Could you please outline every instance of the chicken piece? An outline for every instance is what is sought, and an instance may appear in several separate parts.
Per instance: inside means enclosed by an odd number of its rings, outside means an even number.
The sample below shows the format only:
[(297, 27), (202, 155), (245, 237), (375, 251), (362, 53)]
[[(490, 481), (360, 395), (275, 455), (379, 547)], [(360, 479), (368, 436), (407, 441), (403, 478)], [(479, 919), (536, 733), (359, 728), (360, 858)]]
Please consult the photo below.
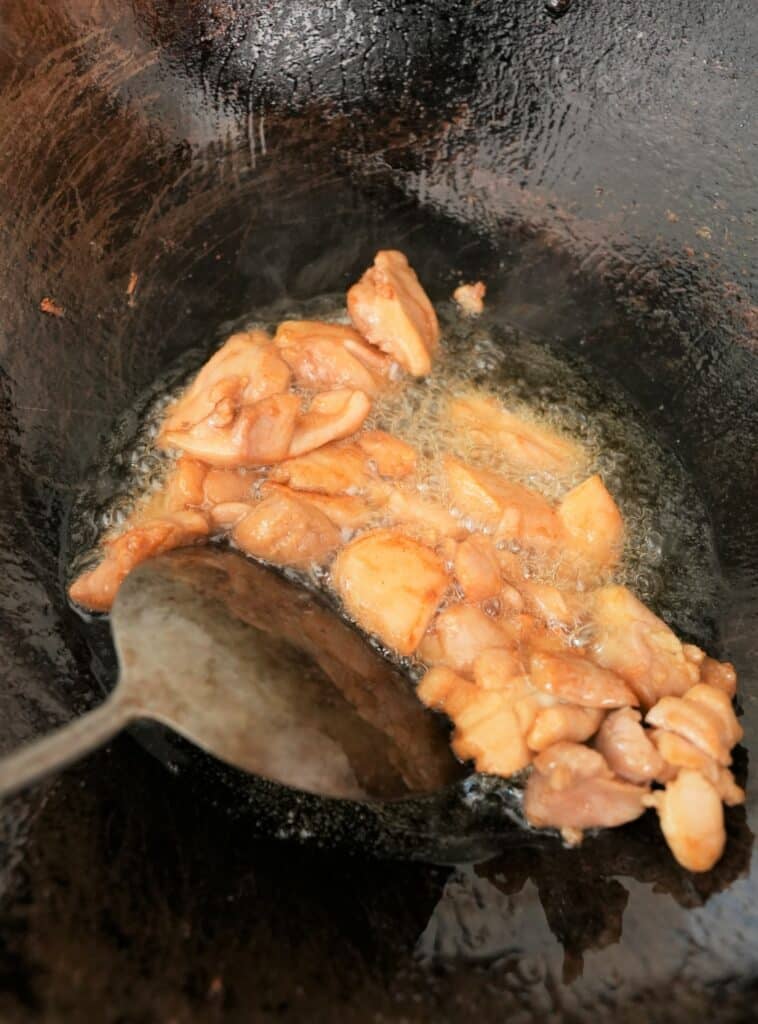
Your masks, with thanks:
[(683, 768), (672, 782), (668, 782), (665, 789), (654, 791), (645, 797), (645, 805), (657, 809), (662, 830), (667, 843), (678, 862), (689, 871), (700, 872), (710, 870), (721, 857), (726, 843), (726, 837), (722, 802), (713, 784), (696, 771)]
[(595, 628), (595, 636), (591, 646), (591, 656), (596, 663), (622, 677), (634, 689), (644, 710), (651, 707), (659, 697), (667, 695), (683, 695), (698, 679), (698, 668), (684, 657), (682, 644), (666, 624), (647, 608), (624, 586), (611, 585), (600, 588), (591, 595), (588, 605)]
[(465, 314), (469, 316), (475, 316), (481, 314), (484, 308), (484, 298), (486, 294), (486, 286), (483, 282), (479, 281), (474, 283), (461, 284), (454, 290), (453, 295), (454, 300)]
[(270, 481), (287, 484), (298, 491), (316, 491), (327, 494), (360, 494), (370, 490), (375, 481), (369, 469), (367, 455), (354, 443), (339, 444), (335, 443), (310, 452), (305, 455), (288, 459), (272, 468), (269, 474)]
[(743, 803), (745, 799), (745, 793), (736, 783), (732, 774), (728, 769), (720, 765), (702, 750), (678, 734), (660, 729), (650, 729), (647, 733), (663, 760), (665, 767), (657, 777), (658, 781), (667, 782), (683, 768), (698, 771), (715, 786), (722, 801), (731, 806)]
[(370, 532), (351, 542), (339, 554), (332, 568), (332, 581), (347, 610), (366, 631), (375, 635), (400, 654), (409, 655), (416, 650), (448, 586), (448, 576), (441, 561), (433, 551), (397, 530), (381, 529)]
[(509, 647), (508, 639), (495, 621), (477, 607), (465, 604), (456, 604), (447, 608), (438, 615), (431, 630), (424, 638), (419, 649), (419, 655), (428, 664), (443, 664), (464, 675), (472, 674), (475, 658), (485, 649), (499, 647)]
[[(284, 321), (279, 325), (274, 340), (280, 355), (292, 372), (297, 383), (305, 387), (320, 390), (347, 388), (360, 390), (371, 396), (377, 395), (386, 383), (386, 379), (374, 370), (368, 361), (361, 359), (362, 350), (371, 350), (359, 333), (352, 328), (341, 324), (303, 320), (299, 321)], [(346, 347), (349, 340), (351, 347)]]
[(532, 751), (541, 751), (560, 741), (583, 742), (590, 738), (598, 730), (605, 713), (600, 709), (579, 707), (567, 704), (557, 704), (552, 706), (545, 707), (538, 712), (533, 725), (527, 735), (527, 742)]
[(454, 397), (450, 404), (450, 413), (453, 424), (479, 445), (497, 448), (513, 466), (521, 470), (566, 473), (572, 471), (585, 460), (582, 450), (576, 443), (561, 436), (550, 428), (524, 419), (504, 409), (495, 398), (475, 393)]
[(524, 812), (528, 822), (535, 827), (552, 827), (564, 830), (571, 830), (569, 834), (572, 839), (576, 838), (573, 830), (584, 830), (589, 828), (616, 827), (634, 820), (642, 815), (645, 809), (644, 801), (649, 791), (644, 787), (601, 775), (594, 775), (588, 778), (580, 778), (573, 784), (558, 789), (553, 786), (549, 777), (536, 770), (529, 777), (524, 798)]
[(381, 430), (374, 430), (361, 433), (356, 439), (356, 443), (364, 451), (375, 467), (380, 476), (396, 479), (401, 479), (413, 473), (416, 467), (416, 453), (414, 448), (409, 444)]
[(257, 477), (243, 470), (225, 469), (210, 469), (205, 477), (203, 487), (203, 498), (205, 503), (212, 506), (222, 503), (233, 502), (244, 502), (250, 500), (253, 485)]
[(575, 623), (578, 612), (576, 594), (566, 591), (562, 591), (553, 585), (533, 580), (522, 580), (517, 588), (525, 599), (530, 610), (552, 627), (558, 626), (569, 627)]
[(239, 382), (239, 404), (249, 404), (285, 392), (290, 384), (290, 369), (280, 357), (270, 339), (263, 331), (253, 330), (232, 335), (201, 369), (187, 390), (170, 409), (162, 428), (163, 432), (185, 431), (211, 415), (218, 400), (216, 388), (226, 380), (233, 379)]
[(543, 550), (554, 546), (559, 536), (559, 524), (553, 509), (541, 495), (492, 472), (472, 467), (448, 455), (443, 461), (453, 504), (462, 514), (494, 531), (496, 540), (514, 540), (527, 547)]
[(209, 467), (187, 456), (181, 456), (166, 475), (163, 487), (150, 495), (145, 503), (137, 507), (129, 518), (129, 526), (135, 526), (150, 520), (160, 519), (178, 512), (202, 506), (204, 502), (204, 483)]
[(104, 558), (95, 568), (80, 575), (70, 586), (69, 595), (72, 601), (92, 611), (105, 612), (109, 610), (121, 584), (128, 574), (141, 562), (175, 548), (191, 544), (206, 537), (208, 533), (208, 522), (202, 513), (195, 511), (178, 511), (163, 518), (143, 521), (111, 540), (104, 542)]
[(320, 393), (313, 398), (308, 412), (298, 418), (288, 452), (291, 457), (296, 457), (334, 441), (348, 437), (359, 429), (371, 409), (370, 398), (361, 390), (339, 389)]
[(320, 510), (338, 527), (350, 530), (363, 528), (371, 521), (376, 513), (367, 501), (359, 496), (322, 494), (317, 492), (298, 492), (284, 485), (266, 481), (261, 487), (260, 492), (262, 496), (277, 493), (289, 498), (299, 500)]
[(390, 493), (386, 505), (386, 511), (389, 518), (395, 523), (412, 526), (419, 537), (435, 547), (442, 538), (449, 537), (456, 539), (466, 535), (466, 528), (438, 502), (422, 498), (417, 493), (395, 490)]
[(416, 692), (418, 697), (425, 706), (439, 710), (443, 710), (448, 696), (459, 684), (467, 682), (464, 678), (445, 666), (439, 665), (426, 671), (417, 688)]
[(230, 530), (249, 514), (253, 506), (250, 501), (235, 501), (217, 503), (208, 510), (210, 521), (213, 527), (225, 531)]
[(595, 738), (595, 747), (603, 756), (614, 773), (630, 782), (641, 783), (659, 780), (665, 775), (665, 761), (651, 740), (649, 732), (642, 727), (640, 711), (625, 707), (610, 713), (603, 722)]
[(736, 717), (731, 699), (723, 690), (704, 683), (699, 683), (686, 692), (684, 700), (689, 701), (694, 701), (711, 711), (719, 721), (724, 741), (730, 748), (737, 744), (743, 737), (743, 730)]
[(272, 563), (302, 568), (322, 563), (341, 545), (340, 531), (323, 512), (304, 501), (275, 492), (252, 506), (246, 515), (239, 519), (232, 528), (232, 536), (235, 542), (243, 551)]
[(660, 699), (648, 712), (645, 720), (650, 725), (676, 733), (697, 746), (721, 765), (728, 766), (731, 762), (729, 737), (719, 715), (703, 704), (693, 700), (669, 696)]
[(516, 651), (503, 647), (487, 649), (478, 654), (473, 661), (473, 673), (476, 684), (482, 689), (502, 690), (513, 680), (525, 675), (524, 667)]
[(347, 293), (347, 305), (350, 316), (357, 329), (372, 343), (391, 356), (405, 369), (414, 376), (424, 376), (431, 371), (431, 356), (438, 344), (439, 330), (436, 312), (403, 253), (393, 250), (377, 252), (373, 266), (366, 271), (358, 283), (352, 286)]
[(475, 534), (466, 538), (458, 545), (454, 559), (455, 574), (466, 598), (475, 603), (488, 600), (499, 595), (502, 588), (499, 563), (494, 545), (485, 537)]
[(737, 679), (734, 667), (730, 662), (720, 662), (705, 655), (699, 667), (701, 682), (721, 690), (731, 698), (735, 697)]
[(608, 709), (637, 704), (636, 695), (620, 677), (595, 665), (587, 658), (580, 655), (537, 652), (532, 654), (529, 663), (530, 677), (537, 688), (565, 702), (583, 707)]
[(235, 397), (227, 396), (218, 401), (211, 415), (184, 431), (164, 430), (159, 441), (162, 445), (179, 448), (214, 467), (226, 468), (268, 465), (287, 458), (295, 432), (295, 427), (301, 400), (293, 394), (281, 394), (268, 397), (249, 405), (240, 406), (238, 393)]
[(568, 492), (557, 505), (557, 514), (564, 531), (564, 543), (569, 550), (600, 568), (611, 567), (617, 563), (622, 552), (624, 536), (624, 526), (620, 511), (612, 497), (605, 487), (599, 475), (595, 474)]
[(549, 746), (534, 758), (534, 769), (545, 777), (553, 789), (560, 790), (566, 789), (585, 779), (594, 778), (613, 778), (613, 773), (601, 753), (583, 744), (565, 741)]

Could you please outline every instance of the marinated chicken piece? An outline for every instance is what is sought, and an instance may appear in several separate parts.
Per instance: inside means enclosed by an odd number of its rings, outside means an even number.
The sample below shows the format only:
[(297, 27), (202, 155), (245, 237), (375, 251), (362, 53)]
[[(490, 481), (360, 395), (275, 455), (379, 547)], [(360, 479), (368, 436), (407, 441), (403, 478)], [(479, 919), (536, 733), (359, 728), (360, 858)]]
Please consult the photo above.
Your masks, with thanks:
[(486, 294), (486, 286), (483, 282), (479, 281), (474, 283), (462, 284), (455, 289), (453, 293), (453, 299), (460, 307), (463, 312), (470, 316), (475, 316), (481, 314), (484, 308), (484, 298)]
[(290, 498), (299, 500), (320, 510), (337, 526), (349, 530), (364, 528), (375, 516), (375, 511), (367, 501), (359, 496), (322, 494), (318, 492), (299, 492), (281, 484), (266, 482), (260, 487), (261, 496), (278, 493)]
[(278, 493), (270, 494), (258, 503), (250, 507), (250, 511), (236, 522), (232, 530), (232, 536), (236, 544), (244, 551), (254, 556), (276, 564), (297, 567), (305, 567), (322, 563), (341, 545), (340, 531), (323, 512), (304, 501)]
[(268, 478), (274, 482), (287, 484), (294, 489), (302, 491), (316, 491), (327, 494), (363, 494), (376, 482), (370, 471), (366, 454), (354, 443), (334, 444), (312, 451), (305, 455), (288, 459), (272, 468)]
[(466, 434), (479, 445), (494, 447), (515, 467), (523, 470), (566, 473), (573, 470), (585, 460), (582, 451), (577, 444), (564, 438), (549, 428), (526, 420), (504, 409), (495, 398), (474, 393), (451, 399), (450, 412), (453, 425)]
[(471, 674), (475, 659), (481, 652), (493, 647), (509, 647), (508, 639), (495, 621), (476, 606), (464, 604), (456, 604), (447, 608), (438, 615), (431, 630), (424, 638), (419, 649), (419, 655), (428, 664), (443, 664), (465, 675)]
[(530, 677), (537, 688), (565, 702), (583, 707), (609, 709), (637, 704), (636, 695), (620, 677), (595, 665), (587, 658), (580, 655), (537, 652), (532, 655), (529, 662)]
[(486, 649), (476, 656), (473, 662), (473, 673), (476, 684), (483, 689), (501, 690), (505, 688), (514, 680), (525, 676), (525, 670), (517, 651), (503, 647)]
[(721, 690), (731, 698), (735, 696), (737, 679), (734, 667), (730, 662), (720, 662), (706, 655), (700, 664), (700, 682)]
[(650, 708), (662, 695), (683, 695), (698, 679), (698, 668), (685, 658), (682, 644), (666, 624), (647, 608), (624, 586), (610, 585), (599, 589), (592, 595), (588, 605), (595, 628), (595, 636), (591, 646), (592, 658), (598, 664), (622, 677), (634, 690), (643, 709)]
[(320, 393), (313, 398), (308, 412), (298, 417), (289, 449), (289, 456), (297, 457), (331, 442), (345, 438), (357, 431), (370, 411), (371, 403), (367, 395), (361, 390), (340, 389)]
[(149, 520), (161, 519), (174, 513), (202, 506), (204, 502), (204, 483), (208, 470), (207, 466), (187, 456), (182, 456), (176, 462), (167, 475), (162, 488), (151, 494), (146, 502), (135, 509), (129, 518), (128, 526), (132, 527)]
[[(600, 764), (592, 762), (600, 773), (581, 778), (581, 772), (574, 782), (558, 788), (550, 783), (557, 770), (554, 766), (547, 776), (538, 770), (533, 771), (527, 784), (524, 800), (524, 813), (530, 824), (537, 827), (552, 827), (564, 830), (572, 830), (571, 837), (575, 837), (574, 830), (603, 827), (615, 827), (634, 820), (642, 815), (645, 809), (644, 800), (648, 793), (647, 788), (609, 777), (605, 772), (607, 768), (600, 757)], [(582, 755), (581, 762), (577, 761), (577, 767), (589, 768)], [(548, 757), (547, 764), (552, 765), (555, 758)]]
[(449, 537), (456, 539), (466, 535), (466, 528), (438, 502), (420, 497), (417, 493), (406, 491), (394, 490), (389, 495), (386, 505), (386, 513), (395, 523), (408, 525), (415, 528), (416, 535), (435, 547), (442, 538)]
[(413, 447), (400, 439), (380, 430), (364, 431), (357, 436), (356, 442), (372, 462), (380, 476), (396, 479), (401, 479), (413, 473), (416, 467), (416, 453)]
[(736, 783), (732, 774), (728, 769), (720, 765), (701, 749), (679, 735), (662, 729), (650, 729), (647, 733), (661, 756), (665, 766), (656, 779), (661, 782), (669, 781), (683, 768), (698, 771), (715, 786), (722, 801), (731, 806), (743, 803), (745, 799), (745, 793)]
[(204, 502), (211, 506), (228, 502), (244, 502), (250, 500), (253, 485), (256, 477), (244, 470), (224, 469), (209, 469), (205, 477), (203, 487), (203, 496)]
[(448, 586), (448, 576), (441, 561), (433, 551), (397, 530), (383, 529), (370, 532), (351, 542), (339, 554), (332, 568), (332, 581), (347, 610), (366, 631), (375, 635), (401, 654), (408, 655), (416, 650)]
[(92, 611), (105, 612), (109, 610), (121, 584), (128, 574), (141, 562), (175, 548), (188, 545), (205, 538), (208, 533), (208, 524), (205, 516), (198, 511), (178, 511), (164, 518), (144, 521), (111, 540), (104, 542), (104, 558), (95, 568), (80, 575), (69, 588), (69, 597), (76, 603)]
[(739, 743), (743, 736), (743, 730), (736, 717), (731, 699), (723, 690), (707, 684), (699, 683), (686, 692), (684, 700), (693, 701), (709, 709), (720, 722), (724, 741), (730, 748)]
[(163, 430), (160, 441), (165, 446), (178, 448), (215, 467), (249, 467), (272, 464), (287, 458), (294, 437), (301, 399), (291, 394), (281, 394), (268, 397), (249, 405), (239, 406), (239, 393), (236, 397), (226, 396), (217, 402), (212, 414), (184, 431)]
[(615, 774), (631, 782), (643, 783), (662, 779), (666, 774), (665, 761), (650, 738), (650, 731), (643, 729), (640, 712), (627, 707), (611, 712), (604, 720), (595, 739), (595, 745)]
[(541, 495), (492, 472), (472, 467), (449, 455), (444, 461), (445, 470), (453, 504), (463, 514), (495, 532), (495, 540), (514, 540), (525, 546), (537, 549), (553, 548), (559, 535), (559, 525), (555, 512)]
[(457, 547), (454, 558), (454, 567), (455, 575), (467, 600), (475, 603), (486, 601), (499, 595), (502, 588), (499, 562), (496, 549), (490, 540), (474, 533), (462, 541)]
[(553, 585), (533, 580), (522, 580), (517, 586), (531, 611), (546, 622), (552, 627), (559, 626), (569, 627), (575, 623), (579, 611), (575, 593), (561, 590)]
[(218, 386), (231, 379), (238, 382), (238, 404), (249, 404), (285, 392), (290, 384), (290, 369), (280, 357), (270, 339), (263, 331), (253, 330), (232, 335), (201, 369), (190, 386), (170, 410), (162, 428), (163, 432), (185, 431), (209, 417), (218, 401)]
[(527, 743), (532, 750), (541, 751), (554, 744), (562, 741), (583, 742), (590, 738), (598, 729), (605, 714), (601, 709), (585, 708), (567, 704), (555, 704), (539, 711), (527, 736)]
[(439, 335), (438, 321), (433, 307), (406, 258), (400, 251), (386, 250), (377, 253), (373, 266), (366, 271), (358, 283), (352, 286), (347, 293), (347, 304), (351, 319), (359, 331), (372, 343), (388, 354), (413, 376), (424, 376), (431, 371), (431, 355), (437, 347)]
[(235, 501), (231, 501), (218, 503), (209, 509), (208, 513), (211, 524), (216, 530), (229, 531), (251, 512), (252, 505), (250, 501)]
[(621, 514), (614, 500), (605, 487), (599, 475), (595, 474), (568, 492), (557, 506), (557, 514), (564, 530), (564, 542), (569, 550), (599, 567), (610, 567), (618, 562), (623, 548), (624, 526)]
[[(303, 320), (282, 322), (278, 327), (274, 340), (280, 355), (292, 372), (297, 383), (305, 387), (320, 390), (347, 388), (360, 390), (371, 396), (377, 395), (388, 382), (372, 368), (370, 349), (359, 333), (352, 328), (341, 324)], [(369, 353), (367, 359), (360, 359), (364, 349)]]
[(654, 791), (645, 797), (646, 805), (657, 809), (662, 830), (667, 843), (678, 862), (689, 871), (702, 872), (711, 869), (722, 855), (726, 841), (722, 801), (714, 785), (698, 772), (683, 768), (672, 782), (668, 782), (665, 789)]
[[(660, 699), (646, 715), (646, 722), (650, 725), (673, 732), (690, 741), (723, 766), (731, 764), (731, 747), (735, 741), (733, 737), (739, 738), (742, 733), (730, 705), (728, 711), (714, 707), (696, 697), (692, 699), (687, 695), (683, 698), (667, 696)], [(728, 697), (719, 690), (712, 691), (721, 695), (728, 701)]]
[(594, 778), (613, 778), (613, 773), (602, 754), (583, 744), (565, 741), (554, 744), (543, 751), (534, 758), (534, 769), (545, 777), (553, 789), (560, 790), (566, 789), (585, 779)]

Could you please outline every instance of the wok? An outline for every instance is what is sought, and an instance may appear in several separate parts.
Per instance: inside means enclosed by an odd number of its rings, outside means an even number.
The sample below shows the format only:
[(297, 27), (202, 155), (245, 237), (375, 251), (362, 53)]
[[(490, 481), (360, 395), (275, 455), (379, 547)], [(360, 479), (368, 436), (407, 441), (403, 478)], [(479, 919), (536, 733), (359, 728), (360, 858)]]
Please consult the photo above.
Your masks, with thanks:
[[(609, 389), (622, 390), (652, 434), (680, 460), (713, 524), (718, 592), (694, 603), (697, 615), (673, 626), (735, 662), (740, 676), (747, 749), (758, 735), (756, 656), (758, 652), (758, 369), (755, 250), (754, 7), (747, 1), (655, 5), (577, 3), (558, 21), (536, 3), (444, 2), (432, 6), (334, 0), (321, 5), (147, 0), (8, 0), (0, 14), (0, 119), (0, 255), (3, 311), (0, 326), (0, 606), (0, 744), (5, 751), (98, 703), (114, 672), (107, 632), (82, 622), (65, 601), (70, 511), (84, 490), (95, 504), (108, 498), (92, 467), (119, 417), (124, 437), (137, 428), (136, 398), (186, 354), (209, 348), (220, 327), (257, 308), (275, 309), (347, 287), (381, 246), (403, 248), (436, 301), (462, 280), (486, 280), (492, 321), (586, 362)], [(747, 808), (730, 811), (728, 856), (705, 883), (695, 885), (671, 862), (648, 822), (597, 840), (577, 855), (514, 831), (499, 789), (471, 780), (434, 802), (404, 801), (389, 810), (309, 797), (234, 772), (154, 728), (138, 738), (171, 767), (194, 800), (225, 809), (231, 828), (313, 838), (320, 844), (446, 863), (501, 855), (500, 865), (541, 864), (527, 875), (548, 892), (544, 878), (633, 875), (634, 913), (651, 913), (665, 947), (682, 921), (670, 898), (690, 906), (725, 888), (699, 912), (698, 929), (670, 970), (712, 1016), (737, 1008), (758, 966), (755, 880), (737, 878), (749, 865), (756, 797), (749, 777)], [(584, 930), (565, 909), (556, 931), (568, 943)], [(688, 551), (669, 552), (670, 573), (686, 570)], [(623, 987), (604, 993), (612, 1005), (631, 996)], [(589, 930), (586, 945), (601, 945), (602, 927)], [(652, 880), (664, 894), (654, 899), (641, 885)], [(448, 948), (429, 939), (432, 960)], [(698, 948), (697, 970), (684, 953)]]

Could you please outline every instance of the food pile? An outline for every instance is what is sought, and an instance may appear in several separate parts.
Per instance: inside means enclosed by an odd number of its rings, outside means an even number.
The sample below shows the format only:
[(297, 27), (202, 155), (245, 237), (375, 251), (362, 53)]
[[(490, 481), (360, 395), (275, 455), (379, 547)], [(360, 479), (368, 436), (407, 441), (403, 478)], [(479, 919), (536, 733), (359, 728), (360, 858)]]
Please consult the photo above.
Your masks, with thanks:
[[(155, 444), (175, 458), (161, 488), (138, 501), (125, 524), (103, 540), (101, 562), (71, 583), (70, 597), (88, 611), (108, 611), (123, 579), (140, 561), (173, 548), (224, 536), (249, 555), (280, 566), (319, 571), (357, 624), (399, 655), (414, 657), (426, 670), (416, 692), (426, 705), (449, 715), (454, 753), (483, 772), (504, 776), (527, 772), (524, 811), (531, 826), (558, 828), (568, 843), (580, 842), (585, 829), (622, 825), (655, 807), (667, 842), (680, 864), (693, 871), (708, 870), (720, 858), (725, 842), (723, 806), (745, 800), (730, 771), (731, 749), (743, 735), (732, 706), (737, 681), (732, 667), (679, 640), (668, 626), (614, 578), (624, 552), (624, 525), (620, 511), (580, 444), (544, 423), (505, 408), (495, 396), (469, 389), (448, 396), (445, 414), (451, 428), (480, 454), (492, 451), (514, 471), (512, 476), (449, 452), (443, 459), (444, 491), (429, 489), (417, 449), (408, 441), (365, 425), (373, 407), (410, 377), (429, 375), (441, 340), (435, 310), (403, 253), (384, 250), (346, 296), (351, 325), (303, 320), (282, 322), (273, 337), (256, 329), (231, 335), (168, 410)], [(513, 478), (526, 473), (582, 482), (566, 487), (557, 501)], [(480, 312), (485, 288), (479, 283), (458, 288), (457, 299), (468, 315)]]

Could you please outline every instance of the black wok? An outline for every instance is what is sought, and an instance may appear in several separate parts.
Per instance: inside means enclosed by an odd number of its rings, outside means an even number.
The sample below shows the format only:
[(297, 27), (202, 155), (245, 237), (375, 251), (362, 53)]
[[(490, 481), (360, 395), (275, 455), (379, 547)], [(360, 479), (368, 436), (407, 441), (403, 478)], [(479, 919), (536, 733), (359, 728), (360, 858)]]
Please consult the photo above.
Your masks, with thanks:
[[(112, 669), (107, 637), (82, 622), (65, 603), (65, 541), (72, 502), (88, 487), (104, 435), (152, 381), (189, 350), (210, 344), (220, 325), (250, 311), (345, 289), (380, 247), (402, 247), (437, 300), (461, 280), (486, 279), (491, 317), (589, 363), (610, 388), (621, 388), (652, 432), (681, 461), (710, 517), (718, 558), (719, 595), (699, 604), (696, 622), (671, 624), (735, 662), (740, 675), (747, 750), (758, 736), (756, 655), (758, 648), (758, 350), (756, 306), (754, 67), (755, 9), (751, 3), (577, 4), (559, 21), (536, 3), (220, 3), (105, 0), (10, 0), (0, 14), (0, 265), (0, 474), (0, 698), (3, 751), (96, 704)], [(305, 797), (237, 774), (161, 732), (143, 730), (140, 741), (170, 765), (193, 800), (224, 809), (226, 828), (315, 839), (321, 845), (441, 862), (501, 855), (493, 879), (514, 871), (535, 880), (553, 930), (574, 950), (616, 941), (622, 925), (610, 878), (634, 876), (629, 919), (655, 918), (662, 948), (690, 926), (682, 911), (715, 893), (673, 962), (603, 996), (614, 1005), (678, 979), (705, 1013), (737, 1012), (758, 963), (754, 881), (734, 881), (749, 865), (756, 797), (749, 777), (747, 809), (731, 811), (728, 855), (707, 881), (695, 884), (671, 862), (649, 823), (592, 841), (577, 855), (514, 831), (501, 794), (469, 782), (436, 803), (405, 802), (390, 811)], [(615, 906), (611, 931), (579, 919), (595, 872), (606, 881), (597, 907)], [(639, 925), (623, 954), (639, 960), (649, 939)], [(573, 912), (569, 878), (585, 880)], [(663, 892), (656, 900), (643, 886), (650, 881)], [(675, 999), (663, 1013), (685, 1014)], [(671, 554), (671, 571), (689, 555)]]

